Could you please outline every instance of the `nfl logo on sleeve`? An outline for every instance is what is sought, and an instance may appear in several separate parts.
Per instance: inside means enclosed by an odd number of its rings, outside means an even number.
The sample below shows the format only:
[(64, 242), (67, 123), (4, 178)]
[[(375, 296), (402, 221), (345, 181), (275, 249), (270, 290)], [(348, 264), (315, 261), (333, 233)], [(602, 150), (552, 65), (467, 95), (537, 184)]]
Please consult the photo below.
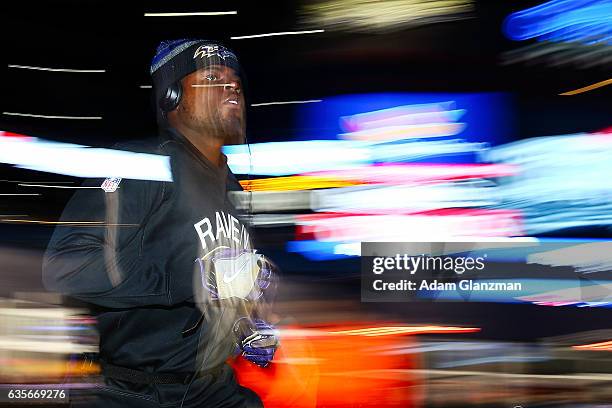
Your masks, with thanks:
[(122, 179), (117, 177), (112, 177), (114, 178), (106, 178), (102, 184), (101, 187), (104, 191), (108, 193), (115, 192), (117, 189)]

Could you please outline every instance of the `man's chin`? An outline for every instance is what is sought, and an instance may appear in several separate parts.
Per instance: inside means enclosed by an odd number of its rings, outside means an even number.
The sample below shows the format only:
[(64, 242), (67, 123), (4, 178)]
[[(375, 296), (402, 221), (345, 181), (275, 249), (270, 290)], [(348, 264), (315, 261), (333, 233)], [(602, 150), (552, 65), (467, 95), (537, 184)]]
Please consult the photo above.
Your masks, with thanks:
[(223, 140), (225, 145), (244, 144), (245, 140), (245, 133), (242, 124), (237, 120), (232, 120), (225, 123), (224, 130)]
[(224, 145), (231, 145), (244, 144), (245, 142), (245, 138), (244, 134), (241, 132), (239, 133), (229, 134), (228, 133), (224, 139)]

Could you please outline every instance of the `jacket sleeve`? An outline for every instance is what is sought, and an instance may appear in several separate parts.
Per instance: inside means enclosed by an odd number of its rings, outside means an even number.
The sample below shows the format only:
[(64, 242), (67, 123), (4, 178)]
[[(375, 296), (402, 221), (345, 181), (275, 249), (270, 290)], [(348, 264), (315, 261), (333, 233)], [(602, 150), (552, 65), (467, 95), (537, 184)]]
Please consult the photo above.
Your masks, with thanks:
[[(105, 307), (118, 308), (135, 307), (149, 305), (168, 305), (191, 296), (191, 285), (174, 285), (180, 293), (171, 293), (170, 277), (163, 256), (143, 256), (143, 244), (147, 221), (162, 204), (166, 185), (162, 182), (134, 180), (122, 180), (115, 192), (106, 192), (99, 188), (103, 180), (94, 179), (85, 182), (82, 187), (94, 187), (86, 189), (78, 189), (67, 205), (61, 217), (61, 222), (54, 231), (43, 260), (43, 282), (46, 288), (87, 302)], [(191, 283), (191, 271), (184, 277)]]

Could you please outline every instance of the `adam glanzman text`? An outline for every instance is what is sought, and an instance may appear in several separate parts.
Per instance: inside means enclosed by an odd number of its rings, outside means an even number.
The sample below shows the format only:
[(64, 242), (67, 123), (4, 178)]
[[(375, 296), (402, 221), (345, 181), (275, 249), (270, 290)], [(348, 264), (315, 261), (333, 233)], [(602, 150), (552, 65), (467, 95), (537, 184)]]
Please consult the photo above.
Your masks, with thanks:
[[(413, 275), (421, 271), (451, 271), (459, 275), (467, 271), (482, 271), (485, 267), (486, 254), (481, 257), (450, 257), (434, 256), (398, 254), (391, 257), (373, 257), (372, 272), (377, 275), (382, 275), (385, 271), (394, 270), (403, 271)], [(402, 279), (394, 281), (386, 281), (382, 279), (373, 280), (372, 286), (375, 291), (406, 291), (425, 290), (448, 291), (464, 290), (469, 291), (522, 291), (522, 284), (518, 282), (490, 282), (467, 279), (456, 282), (441, 282), (435, 279), (422, 279), (416, 280)]]

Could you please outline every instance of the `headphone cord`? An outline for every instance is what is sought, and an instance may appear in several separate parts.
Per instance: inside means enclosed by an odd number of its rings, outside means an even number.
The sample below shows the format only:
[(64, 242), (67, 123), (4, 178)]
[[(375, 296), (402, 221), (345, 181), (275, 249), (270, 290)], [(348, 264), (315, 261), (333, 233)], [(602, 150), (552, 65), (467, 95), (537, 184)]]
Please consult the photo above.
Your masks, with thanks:
[[(248, 141), (248, 138), (245, 133), (245, 141), (249, 154), (249, 173), (247, 174), (249, 199), (248, 208), (248, 214), (249, 218), (253, 216), (252, 197), (251, 175), (253, 167), (252, 162), (252, 153), (250, 145)], [(183, 408), (184, 403), (189, 390), (195, 379), (196, 375), (194, 374), (189, 383), (187, 387), (181, 400), (180, 408)], [(217, 323), (219, 323), (225, 312), (225, 308), (222, 311), (221, 317)]]
[[(181, 400), (181, 403), (179, 408), (183, 408), (184, 403), (189, 390), (191, 386), (195, 380), (198, 372), (196, 371), (192, 377), (187, 387)], [(226, 308), (222, 308), (221, 315), (217, 321), (217, 325), (216, 329), (218, 334), (219, 327), (223, 318), (223, 316), (225, 313)], [(202, 367), (206, 366), (205, 365), (206, 358), (204, 358), (202, 362)], [(200, 334), (201, 336), (201, 331), (203, 327), (203, 324), (200, 330)]]
[(245, 141), (247, 145), (248, 150), (249, 164), (249, 171), (247, 175), (249, 189), (248, 190), (249, 194), (248, 215), (249, 220), (250, 218), (251, 224), (254, 220), (253, 221), (254, 214), (253, 216), (252, 195), (253, 191), (252, 190), (251, 175), (253, 171), (252, 154), (251, 148), (246, 135), (245, 136)]

